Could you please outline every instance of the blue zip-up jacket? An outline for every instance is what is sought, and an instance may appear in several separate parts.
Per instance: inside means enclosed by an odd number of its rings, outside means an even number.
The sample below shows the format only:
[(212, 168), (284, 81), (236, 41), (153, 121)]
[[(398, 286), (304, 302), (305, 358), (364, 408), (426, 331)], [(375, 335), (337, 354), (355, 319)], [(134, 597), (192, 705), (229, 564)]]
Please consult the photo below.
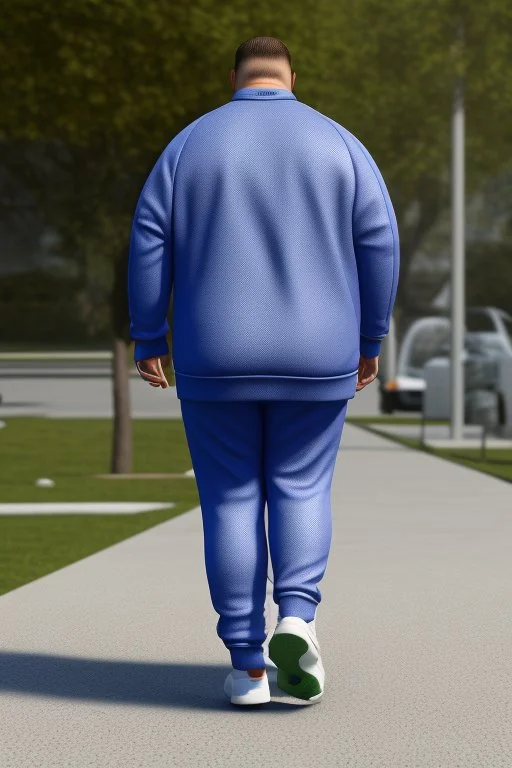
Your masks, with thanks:
[(231, 101), (197, 118), (174, 137), (161, 154), (143, 188), (135, 211), (130, 242), (128, 289), (132, 337), (135, 341), (135, 360), (166, 354), (170, 297), (173, 289), (172, 357), (178, 398), (201, 400), (335, 400), (355, 397), (359, 356), (376, 357), (389, 328), (399, 275), (399, 239), (394, 211), (382, 176), (364, 145), (341, 125), (300, 101), (287, 89), (242, 88), (234, 92)]

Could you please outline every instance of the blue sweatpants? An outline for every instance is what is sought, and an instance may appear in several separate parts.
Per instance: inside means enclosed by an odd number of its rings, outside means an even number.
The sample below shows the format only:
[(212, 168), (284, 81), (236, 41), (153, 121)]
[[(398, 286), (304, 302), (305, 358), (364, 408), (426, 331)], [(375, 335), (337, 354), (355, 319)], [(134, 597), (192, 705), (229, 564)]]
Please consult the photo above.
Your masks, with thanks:
[(314, 619), (322, 596), (318, 586), (326, 569), (332, 534), (331, 505), (331, 483), (346, 414), (347, 400), (325, 401), (196, 401), (182, 399), (181, 410), (201, 505), (206, 573), (213, 607), (218, 614), (217, 633), (231, 654), (232, 666), (238, 669), (264, 668), (263, 644), (266, 638), (264, 613), (268, 564), (268, 555), (264, 512), (267, 503), (268, 540), (274, 578), (273, 597), (281, 616), (298, 616), (309, 622)]

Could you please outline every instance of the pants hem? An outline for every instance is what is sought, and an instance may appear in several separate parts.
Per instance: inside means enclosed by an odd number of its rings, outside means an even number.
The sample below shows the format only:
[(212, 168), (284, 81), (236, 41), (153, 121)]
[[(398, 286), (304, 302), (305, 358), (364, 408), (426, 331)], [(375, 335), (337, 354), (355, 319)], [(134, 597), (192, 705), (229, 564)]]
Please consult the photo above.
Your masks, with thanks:
[(262, 645), (258, 647), (252, 646), (229, 647), (233, 669), (234, 668), (242, 670), (255, 669), (261, 669), (265, 668), (265, 663), (263, 649)]

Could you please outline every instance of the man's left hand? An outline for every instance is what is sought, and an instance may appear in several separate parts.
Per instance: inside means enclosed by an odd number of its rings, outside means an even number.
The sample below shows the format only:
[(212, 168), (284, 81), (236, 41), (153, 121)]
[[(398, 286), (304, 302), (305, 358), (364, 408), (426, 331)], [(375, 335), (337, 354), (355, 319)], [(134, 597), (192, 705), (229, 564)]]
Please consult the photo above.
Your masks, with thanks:
[(379, 368), (379, 355), (372, 358), (366, 358), (360, 355), (360, 359), (358, 373), (358, 379), (356, 387), (356, 392), (360, 391), (375, 380), (377, 376)]
[(136, 364), (137, 369), (141, 377), (153, 387), (158, 387), (167, 388), (169, 384), (164, 372), (164, 368), (170, 367), (170, 355), (163, 355), (165, 356), (154, 357), (147, 359), (138, 361)]

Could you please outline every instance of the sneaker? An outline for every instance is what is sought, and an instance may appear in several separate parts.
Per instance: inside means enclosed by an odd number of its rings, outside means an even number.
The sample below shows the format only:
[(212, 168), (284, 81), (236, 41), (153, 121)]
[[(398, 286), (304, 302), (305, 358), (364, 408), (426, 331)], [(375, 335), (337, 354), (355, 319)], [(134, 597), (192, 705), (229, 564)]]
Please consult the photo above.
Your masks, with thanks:
[(224, 691), (226, 695), (230, 700), (232, 704), (241, 705), (246, 705), (266, 703), (271, 700), (268, 677), (266, 671), (261, 678), (257, 679), (250, 678), (247, 671), (233, 668), (226, 678), (224, 685)]
[(277, 677), (278, 671), (276, 666), (269, 656), (267, 650), (266, 652), (264, 648), (264, 659), (267, 675), (268, 681), (269, 679), (269, 683), (277, 683)]
[(325, 673), (320, 654), (320, 646), (316, 635), (315, 620), (309, 623), (298, 617), (283, 617), (279, 622), (269, 643), (269, 656), (277, 668), (277, 685), (283, 691), (295, 697), (313, 702), (318, 701), (322, 696), (324, 691)]

